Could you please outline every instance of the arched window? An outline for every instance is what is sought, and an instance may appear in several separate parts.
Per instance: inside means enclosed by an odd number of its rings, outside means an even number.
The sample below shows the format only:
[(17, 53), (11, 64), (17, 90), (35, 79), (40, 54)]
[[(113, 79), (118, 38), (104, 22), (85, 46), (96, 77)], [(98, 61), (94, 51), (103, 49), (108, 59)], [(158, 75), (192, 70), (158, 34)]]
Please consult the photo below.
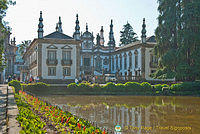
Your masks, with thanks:
[(118, 56), (116, 54), (116, 70), (118, 70)]
[(114, 56), (112, 56), (112, 69), (114, 72)]
[(135, 57), (135, 68), (138, 68), (138, 51), (136, 49), (134, 53)]
[(129, 69), (132, 69), (132, 52), (129, 52), (128, 56), (129, 54)]
[(127, 68), (127, 56), (125, 52), (124, 54), (124, 70), (128, 69)]
[(101, 72), (102, 70), (102, 58), (99, 56), (97, 56), (95, 60), (95, 70)]
[(122, 57), (121, 53), (119, 57), (120, 59), (120, 70), (122, 70)]

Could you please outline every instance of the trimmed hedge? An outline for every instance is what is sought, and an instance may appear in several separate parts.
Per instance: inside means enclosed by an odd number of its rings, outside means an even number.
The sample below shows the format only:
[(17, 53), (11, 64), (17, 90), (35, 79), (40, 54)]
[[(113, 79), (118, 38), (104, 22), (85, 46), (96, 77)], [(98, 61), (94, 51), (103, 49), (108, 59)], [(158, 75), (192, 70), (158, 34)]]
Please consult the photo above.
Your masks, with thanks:
[(36, 89), (45, 89), (49, 87), (49, 85), (45, 83), (41, 82), (39, 82), (35, 83), (23, 84), (24, 87), (22, 88), (27, 89), (33, 90)]
[(18, 94), (20, 89), (21, 91), (22, 89), (22, 87), (20, 81), (14, 80), (10, 81), (8, 84), (9, 86), (13, 86), (15, 89), (15, 93), (17, 93)]
[(120, 83), (117, 84), (110, 82), (104, 85), (95, 84), (91, 84), (86, 82), (82, 83), (80, 83), (78, 84), (72, 83), (68, 85), (67, 86), (67, 91), (73, 93), (77, 92), (78, 91), (85, 93), (94, 92), (92, 93), (96, 92), (99, 94), (118, 94), (116, 93), (123, 94), (142, 95), (200, 95), (200, 82), (184, 82), (170, 85), (164, 84), (151, 85), (150, 83), (146, 82), (141, 83), (135, 82), (128, 82), (124, 84)]
[[(52, 87), (44, 83), (39, 83), (29, 84), (24, 86), (24, 89), (27, 89), (28, 91), (32, 91), (36, 90), (37, 92), (41, 91), (48, 92), (48, 90), (55, 91), (55, 94), (61, 94), (59, 93), (68, 94), (96, 94), (94, 95), (102, 94), (100, 95), (108, 94), (121, 95), (119, 94), (128, 95), (178, 95), (200, 95), (200, 82), (183, 82), (175, 84), (170, 85), (164, 84), (151, 85), (150, 83), (146, 82), (141, 83), (135, 82), (128, 82), (124, 84), (120, 83), (117, 84), (110, 82), (104, 85), (100, 85), (96, 83), (92, 84), (89, 83), (84, 81), (84, 82), (78, 84), (74, 83), (69, 84), (61, 90), (60, 87)], [(21, 87), (20, 83), (17, 81), (12, 81), (8, 84), (15, 86), (16, 89), (20, 89)]]

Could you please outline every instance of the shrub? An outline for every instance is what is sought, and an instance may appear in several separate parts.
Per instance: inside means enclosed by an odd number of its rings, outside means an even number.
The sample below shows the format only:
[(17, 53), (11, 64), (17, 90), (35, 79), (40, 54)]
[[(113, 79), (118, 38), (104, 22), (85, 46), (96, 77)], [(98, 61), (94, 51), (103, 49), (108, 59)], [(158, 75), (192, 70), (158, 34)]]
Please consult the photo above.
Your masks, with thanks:
[(157, 91), (162, 91), (163, 87), (169, 88), (170, 86), (166, 84), (161, 84), (163, 85), (159, 84), (156, 84), (158, 85), (153, 85), (152, 88), (153, 88)]
[(103, 89), (108, 90), (115, 90), (116, 88), (115, 84), (111, 82), (108, 82), (107, 84), (103, 86)]
[(118, 92), (123, 91), (124, 91), (125, 87), (124, 84), (120, 83), (119, 83), (115, 85), (116, 87), (116, 91), (120, 91)]
[(182, 89), (182, 84), (180, 83), (176, 83), (178, 84), (172, 84), (170, 87), (170, 89), (174, 91), (178, 91)]
[(70, 83), (72, 84), (68, 84), (67, 87), (67, 88), (72, 89), (77, 89), (78, 88), (78, 84), (74, 83)]
[(49, 87), (49, 85), (45, 83), (41, 82), (37, 82), (39, 83), (34, 83), (26, 85), (25, 88), (28, 89), (32, 90), (37, 89), (45, 89)]
[(158, 85), (153, 85), (153, 88), (157, 91), (162, 91), (162, 85), (160, 84), (156, 84)]
[(99, 84), (95, 83), (89, 86), (94, 90), (100, 90), (101, 88), (101, 86)]
[(128, 82), (124, 84), (124, 88), (127, 90), (132, 91), (138, 91), (142, 89), (142, 86), (137, 82)]
[(84, 89), (82, 90), (86, 90), (89, 89), (87, 90), (91, 89), (90, 84), (88, 83), (80, 83), (79, 82), (78, 87), (80, 90)]
[(152, 88), (151, 84), (147, 82), (144, 82), (140, 84), (143, 88), (144, 89), (152, 89)]
[(19, 93), (19, 90), (22, 90), (22, 87), (20, 81), (14, 80), (10, 81), (8, 84), (9, 86), (13, 86), (15, 89), (15, 93)]

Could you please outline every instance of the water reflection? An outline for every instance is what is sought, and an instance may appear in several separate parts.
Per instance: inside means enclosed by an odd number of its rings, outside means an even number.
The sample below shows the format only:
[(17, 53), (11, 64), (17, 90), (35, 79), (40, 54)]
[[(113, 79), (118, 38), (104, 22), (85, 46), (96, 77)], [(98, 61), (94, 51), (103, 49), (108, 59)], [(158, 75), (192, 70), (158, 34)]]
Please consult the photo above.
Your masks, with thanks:
[(164, 134), (173, 133), (200, 133), (200, 98), (190, 97), (153, 97), (131, 96), (51, 96), (49, 97), (47, 96), (42, 98), (65, 109), (63, 110), (69, 111), (74, 114), (78, 116), (86, 119), (101, 127), (109, 129), (114, 130), (114, 126), (119, 125), (122, 127), (122, 133), (135, 133), (139, 134), (148, 133), (160, 133)]

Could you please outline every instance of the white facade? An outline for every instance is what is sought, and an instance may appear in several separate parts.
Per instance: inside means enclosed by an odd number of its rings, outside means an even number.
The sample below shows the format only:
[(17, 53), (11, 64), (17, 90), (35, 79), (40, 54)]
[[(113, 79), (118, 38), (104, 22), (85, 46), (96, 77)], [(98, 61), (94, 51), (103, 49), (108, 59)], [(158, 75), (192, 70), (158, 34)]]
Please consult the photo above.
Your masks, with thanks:
[[(42, 75), (43, 79), (75, 79), (76, 75), (76, 65), (77, 67), (76, 58), (77, 60), (76, 53), (76, 45), (70, 44), (69, 45), (63, 44), (53, 44), (53, 45), (57, 47), (56, 51), (58, 63), (56, 66), (48, 66), (46, 63), (46, 59), (48, 59), (47, 52), (49, 50), (51, 50), (47, 48), (52, 44), (43, 44), (42, 45), (42, 55), (43, 53), (42, 60)], [(64, 76), (63, 73), (63, 67), (65, 67), (61, 65), (62, 55), (63, 48), (62, 50), (62, 48), (66, 46), (73, 48), (71, 50), (70, 48), (71, 54), (72, 65), (70, 67), (69, 65), (71, 72), (70, 76)], [(48, 76), (48, 67), (56, 67), (56, 75), (54, 76)]]

